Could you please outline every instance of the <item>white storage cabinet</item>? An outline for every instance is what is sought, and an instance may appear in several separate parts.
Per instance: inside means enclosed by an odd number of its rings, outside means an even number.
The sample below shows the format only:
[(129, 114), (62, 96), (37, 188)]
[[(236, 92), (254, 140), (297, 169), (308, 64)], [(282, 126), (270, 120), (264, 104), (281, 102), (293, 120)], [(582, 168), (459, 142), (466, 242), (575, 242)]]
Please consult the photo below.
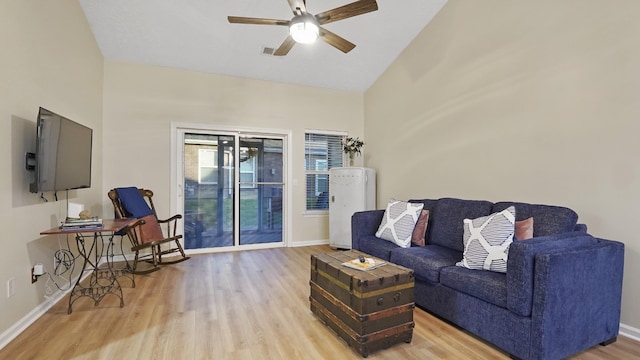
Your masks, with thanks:
[(330, 245), (332, 248), (345, 249), (351, 249), (351, 218), (354, 212), (369, 210), (374, 210), (376, 206), (376, 174), (374, 169), (358, 167), (337, 167), (330, 169), (329, 184), (329, 213)]

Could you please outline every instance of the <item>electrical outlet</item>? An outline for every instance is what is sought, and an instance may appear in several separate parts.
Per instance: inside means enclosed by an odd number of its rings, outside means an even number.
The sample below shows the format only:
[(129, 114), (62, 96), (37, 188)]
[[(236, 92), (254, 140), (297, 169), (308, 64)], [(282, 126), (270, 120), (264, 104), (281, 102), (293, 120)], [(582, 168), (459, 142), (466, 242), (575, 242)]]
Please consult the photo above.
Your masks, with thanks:
[(35, 265), (34, 265), (31, 270), (31, 282), (34, 283), (38, 280), (38, 277), (43, 275), (45, 274), (44, 265), (40, 263), (39, 263)]
[(15, 278), (11, 277), (13, 278), (8, 279), (7, 282), (7, 298), (13, 297), (15, 294)]
[(44, 274), (44, 268), (43, 264), (39, 263), (35, 265), (33, 269), (34, 273), (34, 275), (39, 276)]

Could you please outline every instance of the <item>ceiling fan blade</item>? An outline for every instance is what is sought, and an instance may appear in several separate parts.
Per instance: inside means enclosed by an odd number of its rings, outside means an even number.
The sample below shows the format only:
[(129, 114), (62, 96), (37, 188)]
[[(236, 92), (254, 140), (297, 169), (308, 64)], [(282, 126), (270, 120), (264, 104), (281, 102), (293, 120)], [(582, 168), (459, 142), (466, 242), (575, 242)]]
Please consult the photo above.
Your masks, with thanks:
[(306, 1), (302, 0), (288, 0), (289, 6), (290, 4), (291, 9), (295, 15), (300, 15), (307, 12), (306, 7)]
[(324, 41), (330, 45), (345, 53), (347, 53), (353, 49), (356, 45), (341, 37), (321, 27), (320, 26), (319, 33), (319, 37)]
[(228, 16), (229, 23), (249, 24), (264, 25), (276, 25), (289, 26), (290, 20), (282, 20), (274, 19), (258, 18), (244, 17), (232, 16)]
[(288, 36), (280, 46), (273, 54), (275, 56), (283, 56), (288, 54), (288, 53), (295, 44), (296, 43), (291, 36)]
[(359, 15), (378, 10), (378, 6), (376, 0), (361, 0), (337, 8), (320, 13), (315, 16), (318, 21), (321, 25), (341, 20)]

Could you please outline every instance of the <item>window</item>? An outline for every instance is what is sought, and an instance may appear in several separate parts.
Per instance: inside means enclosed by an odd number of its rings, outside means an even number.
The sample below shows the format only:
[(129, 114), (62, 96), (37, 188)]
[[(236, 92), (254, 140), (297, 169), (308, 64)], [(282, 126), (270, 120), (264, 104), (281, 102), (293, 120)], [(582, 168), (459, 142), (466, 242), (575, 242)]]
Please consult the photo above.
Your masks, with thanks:
[(329, 191), (329, 170), (334, 167), (339, 167), (343, 166), (343, 153), (342, 144), (345, 134), (337, 133), (307, 132), (305, 135), (305, 163), (306, 185), (306, 210), (324, 210), (328, 209)]
[(198, 161), (199, 177), (198, 182), (201, 184), (218, 184), (217, 161), (217, 151), (210, 149), (198, 149)]
[[(240, 163), (240, 183), (241, 181), (240, 188), (256, 188), (258, 185), (254, 184), (257, 180), (256, 173), (256, 167), (257, 161), (256, 156), (254, 156)], [(244, 184), (249, 183), (251, 184)]]

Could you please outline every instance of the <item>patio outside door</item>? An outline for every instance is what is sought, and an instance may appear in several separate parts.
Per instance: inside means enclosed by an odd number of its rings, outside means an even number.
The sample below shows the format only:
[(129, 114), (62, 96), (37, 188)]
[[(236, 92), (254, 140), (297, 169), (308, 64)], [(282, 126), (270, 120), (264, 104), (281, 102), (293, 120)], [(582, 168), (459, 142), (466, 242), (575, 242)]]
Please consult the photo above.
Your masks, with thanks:
[(251, 134), (194, 132), (184, 131), (182, 135), (183, 141), (183, 184), (184, 241), (185, 249), (200, 249), (230, 247), (246, 247), (271, 245), (275, 246), (283, 243), (283, 221), (284, 165), (283, 158), (285, 138), (274, 137)]
[(239, 245), (251, 244), (282, 242), (283, 206), (283, 140), (260, 137), (240, 137), (239, 178), (240, 200), (240, 222)]

